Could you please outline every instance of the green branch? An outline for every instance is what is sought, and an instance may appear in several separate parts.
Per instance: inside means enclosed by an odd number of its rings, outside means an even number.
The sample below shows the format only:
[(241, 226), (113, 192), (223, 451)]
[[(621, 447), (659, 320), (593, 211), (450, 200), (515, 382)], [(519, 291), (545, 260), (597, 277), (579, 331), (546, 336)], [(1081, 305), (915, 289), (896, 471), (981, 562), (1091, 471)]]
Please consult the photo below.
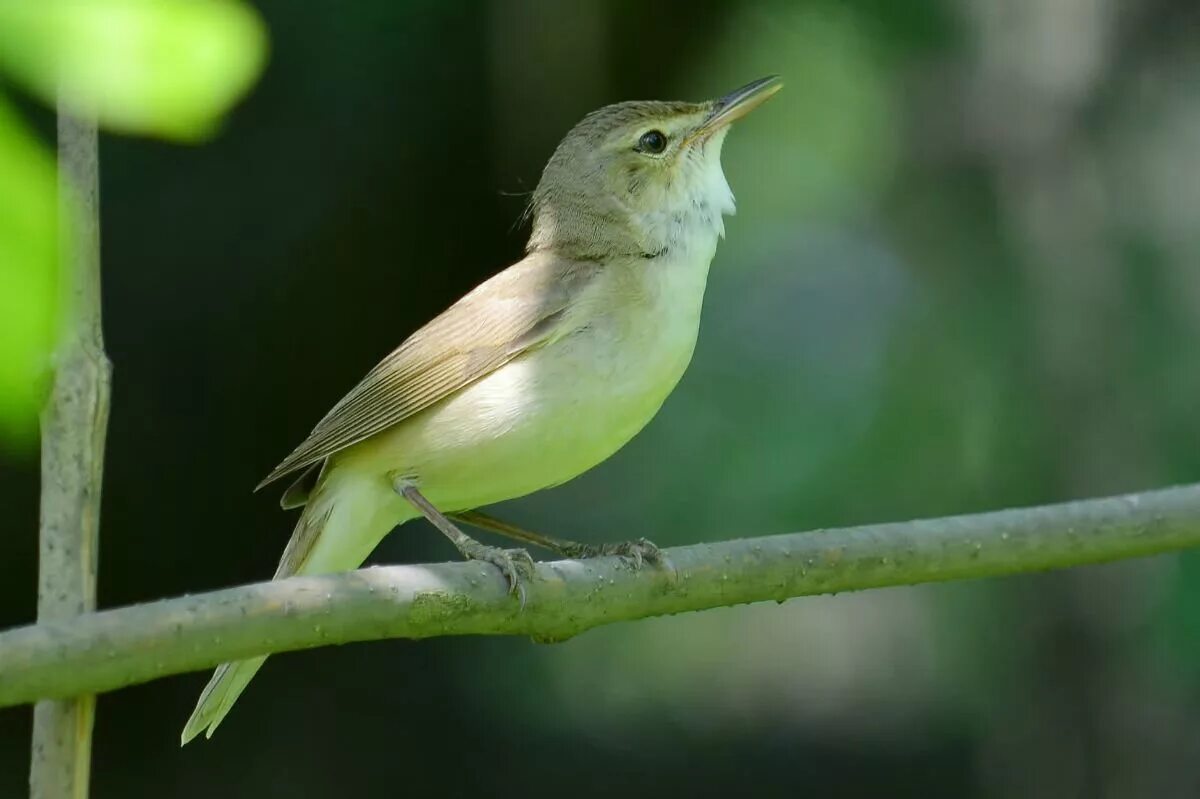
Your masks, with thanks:
[(521, 634), (545, 641), (562, 640), (596, 626), (621, 621), (752, 602), (890, 586), (1033, 572), (1175, 551), (1200, 544), (1200, 485), (1109, 498), (982, 514), (726, 541), (665, 550), (674, 570), (632, 569), (618, 558), (540, 563), (523, 611), (507, 592), (503, 579), (491, 565), (468, 563), (380, 567), (321, 577), (299, 577), (107, 611), (0, 633), (0, 706), (108, 690), (253, 655), (389, 637), (421, 638), (457, 634)]
[[(60, 108), (58, 123), (60, 249), (63, 311), (62, 330), (54, 352), (54, 376), (52, 389), (41, 414), (42, 458), (40, 516), (38, 619), (44, 624), (58, 623), (95, 610), (98, 533), (103, 463), (109, 406), (111, 368), (104, 351), (101, 327), (97, 128), (93, 120), (74, 118)], [(32, 799), (88, 796), (94, 697), (73, 691), (70, 700), (39, 702), (35, 708), (32, 741), (30, 783)]]

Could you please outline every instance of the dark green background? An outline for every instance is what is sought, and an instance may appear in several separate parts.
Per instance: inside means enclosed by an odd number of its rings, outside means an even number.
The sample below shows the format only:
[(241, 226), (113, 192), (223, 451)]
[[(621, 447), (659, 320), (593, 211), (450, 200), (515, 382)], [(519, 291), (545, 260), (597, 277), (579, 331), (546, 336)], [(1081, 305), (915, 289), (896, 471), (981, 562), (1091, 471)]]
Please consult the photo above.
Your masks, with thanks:
[[(1200, 224), (1200, 8), (1189, 2), (741, 2), (278, 2), (261, 4), (273, 42), (266, 76), (214, 141), (196, 149), (107, 136), (101, 141), (105, 323), (115, 376), (103, 516), (99, 602), (106, 607), (262, 579), (270, 575), (293, 522), (252, 487), (379, 357), (466, 290), (520, 256), (526, 231), (515, 223), (553, 145), (584, 112), (622, 98), (701, 99), (777, 71), (787, 88), (729, 136), (724, 164), (740, 204), (715, 261), (695, 363), (658, 419), (616, 458), (568, 486), (511, 504), (504, 515), (550, 533), (601, 541), (644, 534), (662, 544), (978, 510), (1120, 492), (1200, 479)], [(794, 601), (604, 628), (562, 645), (480, 639), (381, 642), (274, 657), (211, 742), (178, 748), (178, 733), (207, 675), (178, 676), (101, 697), (96, 724), (93, 797), (623, 795), (1135, 797), (1196, 795), (1200, 780), (1200, 559), (1182, 556), (1031, 577)], [(0, 627), (35, 617), (37, 452), (6, 453), (0, 497), (7, 518), (0, 564)], [(0, 797), (25, 792), (30, 711), (0, 711)], [(447, 542), (415, 522), (380, 546), (375, 561), (449, 559)]]

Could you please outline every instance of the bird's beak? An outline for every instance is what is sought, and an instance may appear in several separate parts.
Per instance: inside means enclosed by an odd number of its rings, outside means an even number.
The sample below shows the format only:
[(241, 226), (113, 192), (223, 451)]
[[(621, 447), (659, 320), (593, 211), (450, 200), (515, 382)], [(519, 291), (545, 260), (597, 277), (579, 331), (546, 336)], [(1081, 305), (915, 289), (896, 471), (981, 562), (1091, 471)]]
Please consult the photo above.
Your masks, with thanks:
[(783, 85), (778, 75), (772, 75), (754, 81), (736, 90), (713, 102), (713, 106), (709, 116), (689, 138), (703, 138), (741, 118), (759, 106), (781, 89)]

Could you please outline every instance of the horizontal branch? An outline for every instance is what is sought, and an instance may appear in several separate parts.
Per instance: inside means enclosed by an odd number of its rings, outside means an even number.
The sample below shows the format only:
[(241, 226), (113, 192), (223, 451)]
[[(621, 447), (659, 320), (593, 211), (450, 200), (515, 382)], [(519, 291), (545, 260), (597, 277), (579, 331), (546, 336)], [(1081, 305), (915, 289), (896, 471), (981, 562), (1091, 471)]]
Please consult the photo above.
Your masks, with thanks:
[(56, 697), (104, 691), (253, 655), (371, 639), (468, 634), (522, 634), (544, 641), (563, 640), (591, 628), (613, 622), (760, 601), (891, 586), (1032, 572), (1174, 551), (1200, 544), (1200, 484), (1118, 497), (972, 515), (744, 539), (666, 549), (672, 569), (633, 569), (618, 557), (540, 563), (523, 611), (494, 567), (476, 562), (371, 568), (337, 575), (292, 578), (101, 612), (0, 632), (0, 707)]

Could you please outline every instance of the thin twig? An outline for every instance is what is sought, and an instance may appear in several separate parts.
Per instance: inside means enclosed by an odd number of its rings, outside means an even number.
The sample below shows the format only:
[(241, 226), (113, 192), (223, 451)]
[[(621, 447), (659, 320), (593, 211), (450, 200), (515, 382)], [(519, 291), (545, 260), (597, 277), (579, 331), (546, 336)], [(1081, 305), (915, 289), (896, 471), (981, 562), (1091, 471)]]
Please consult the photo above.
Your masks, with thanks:
[(320, 577), (297, 577), (107, 611), (0, 633), (0, 706), (111, 689), (260, 654), (387, 637), (419, 638), (455, 634), (522, 634), (543, 641), (563, 640), (598, 625), (713, 607), (881, 587), (1032, 572), (1169, 552), (1200, 545), (1200, 484), (1118, 497), (955, 517), (727, 541), (664, 550), (672, 569), (634, 569), (618, 557), (540, 563), (523, 612), (495, 567), (478, 563), (382, 567)]
[[(103, 349), (100, 308), (97, 131), (94, 122), (72, 118), (60, 110), (58, 129), (62, 329), (55, 352), (53, 387), (41, 416), (42, 448), (38, 617), (40, 623), (58, 623), (95, 610), (98, 531), (104, 448), (108, 415), (111, 368)], [(83, 695), (35, 705), (30, 781), (33, 799), (84, 799), (88, 793), (94, 696)]]

